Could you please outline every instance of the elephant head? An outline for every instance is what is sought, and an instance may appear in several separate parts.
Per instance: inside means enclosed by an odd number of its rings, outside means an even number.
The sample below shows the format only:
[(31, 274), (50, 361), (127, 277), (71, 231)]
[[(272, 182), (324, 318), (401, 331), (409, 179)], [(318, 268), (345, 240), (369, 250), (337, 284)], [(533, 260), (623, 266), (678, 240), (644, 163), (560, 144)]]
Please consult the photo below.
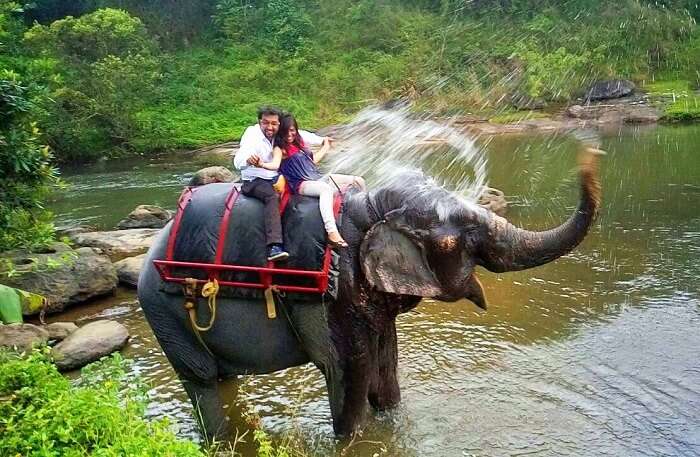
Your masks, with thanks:
[(403, 177), (400, 181), (378, 190), (368, 196), (368, 202), (373, 205), (375, 214), (384, 215), (368, 229), (360, 248), (360, 264), (368, 284), (378, 291), (393, 294), (436, 298), (442, 301), (456, 301), (465, 297), (485, 310), (487, 303), (482, 287), (474, 271), (476, 264), (494, 272), (516, 271), (542, 265), (570, 252), (581, 242), (595, 219), (600, 203), (601, 192), (598, 177), (598, 156), (602, 151), (588, 148), (579, 154), (579, 169), (581, 196), (578, 207), (567, 221), (552, 230), (533, 232), (516, 227), (503, 218), (482, 207), (464, 201), (418, 174)]

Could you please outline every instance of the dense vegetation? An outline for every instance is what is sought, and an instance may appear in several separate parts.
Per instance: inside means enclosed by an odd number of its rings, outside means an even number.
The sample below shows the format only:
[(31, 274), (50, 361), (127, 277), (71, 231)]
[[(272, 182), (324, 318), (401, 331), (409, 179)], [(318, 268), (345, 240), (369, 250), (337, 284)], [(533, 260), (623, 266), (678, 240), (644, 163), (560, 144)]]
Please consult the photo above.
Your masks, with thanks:
[(693, 16), (699, 12), (692, 1), (641, 2), (637, 0), (603, 1), (482, 0), (478, 1), (394, 0), (214, 0), (149, 2), (142, 0), (83, 0), (76, 2), (38, 0), (10, 16), (20, 22), (3, 35), (12, 35), (13, 56), (0, 62), (47, 89), (40, 125), (60, 161), (75, 161), (168, 148), (184, 148), (236, 138), (252, 120), (255, 106), (268, 101), (296, 111), (305, 124), (316, 126), (340, 121), (371, 102), (407, 96), (441, 111), (471, 111), (503, 109), (514, 95), (559, 102), (575, 96), (591, 80), (606, 77), (627, 77), (640, 82), (662, 78), (682, 79), (697, 86), (700, 43)]
[(204, 456), (195, 444), (177, 439), (168, 428), (166, 421), (150, 422), (144, 421), (145, 391), (129, 386), (119, 357), (86, 367), (78, 384), (74, 385), (59, 373), (47, 356), (39, 351), (24, 358), (6, 353), (0, 353), (0, 456), (82, 456), (86, 455), (107, 456), (127, 455), (132, 456)]
[[(145, 417), (147, 400), (146, 387), (139, 379), (127, 375), (128, 360), (123, 360), (118, 353), (83, 368), (79, 379), (73, 382), (61, 375), (51, 362), (47, 351), (37, 349), (26, 356), (0, 350), (0, 456), (35, 456), (50, 457), (93, 456), (196, 457), (241, 455), (235, 451), (236, 442), (226, 445), (214, 444), (208, 449), (202, 449), (194, 443), (176, 437), (167, 420), (147, 421)], [(253, 440), (258, 445), (258, 457), (286, 457), (307, 455), (301, 446), (296, 444), (292, 436), (287, 438), (277, 445), (273, 445), (269, 436), (263, 430), (255, 430)]]
[[(52, 157), (49, 148), (43, 145), (40, 139), (40, 132), (36, 123), (37, 107), (34, 101), (42, 96), (42, 90), (34, 84), (25, 85), (21, 80), (20, 75), (11, 69), (0, 66), (0, 250), (23, 246), (33, 246), (46, 243), (53, 236), (53, 227), (50, 221), (50, 215), (42, 208), (42, 202), (48, 190), (48, 186), (56, 181), (56, 170), (49, 164)], [(12, 43), (6, 44), (2, 39), (12, 32), (12, 22), (3, 20), (9, 9), (7, 4), (0, 4), (0, 41), (0, 46), (5, 50), (11, 50)]]
[[(0, 20), (0, 100), (12, 99), (12, 87), (20, 87), (33, 109), (20, 111), (26, 122), (36, 122), (35, 145), (48, 144), (58, 162), (78, 162), (165, 149), (189, 148), (236, 138), (254, 119), (255, 106), (270, 102), (294, 111), (305, 126), (318, 127), (345, 120), (367, 104), (405, 97), (434, 112), (477, 112), (506, 115), (514, 110), (512, 99), (560, 102), (576, 97), (591, 80), (612, 77), (630, 78), (639, 83), (674, 80), (687, 87), (687, 97), (668, 114), (681, 120), (700, 114), (693, 93), (699, 82), (700, 39), (694, 19), (700, 15), (695, 1), (515, 0), (183, 0), (80, 0), (69, 2), (58, 0), (2, 0)], [(37, 212), (34, 202), (23, 200), (0, 211), (0, 230)], [(17, 156), (25, 149), (3, 146), (3, 167), (17, 168)], [(44, 167), (48, 150), (41, 161), (31, 160), (42, 179), (31, 185), (40, 188), (51, 178)], [(29, 212), (15, 218), (16, 207), (28, 208)], [(6, 137), (7, 122), (3, 121), (1, 133)], [(18, 242), (0, 243), (0, 249)], [(18, 191), (2, 189), (6, 196)]]

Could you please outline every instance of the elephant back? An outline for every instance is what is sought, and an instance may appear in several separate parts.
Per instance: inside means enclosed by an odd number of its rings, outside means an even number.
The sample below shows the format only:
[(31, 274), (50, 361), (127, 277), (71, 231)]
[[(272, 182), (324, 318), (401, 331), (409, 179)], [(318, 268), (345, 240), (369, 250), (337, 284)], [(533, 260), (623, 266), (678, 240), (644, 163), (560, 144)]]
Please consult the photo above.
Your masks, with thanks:
[[(214, 183), (199, 187), (192, 195), (190, 203), (184, 208), (174, 245), (172, 260), (203, 263), (214, 263), (221, 225), (225, 211), (225, 202), (233, 187), (239, 185), (230, 183)], [(276, 267), (315, 270), (321, 270), (326, 243), (326, 236), (317, 198), (292, 195), (282, 217), (285, 248), (291, 255), (286, 262), (277, 262)], [(240, 194), (235, 201), (231, 212), (223, 248), (222, 263), (226, 264), (263, 267), (267, 265), (267, 248), (265, 240), (264, 205), (260, 200)], [(262, 297), (262, 292), (256, 289), (224, 287), (220, 291), (221, 296), (240, 297)], [(221, 279), (231, 281), (258, 282), (258, 274), (247, 272), (221, 272)], [(173, 271), (176, 276), (205, 279), (206, 273), (200, 270), (179, 268)], [(296, 277), (276, 277), (273, 282), (280, 284), (313, 285), (307, 279)], [(167, 292), (181, 294), (181, 287), (173, 283), (163, 283), (162, 289)], [(314, 294), (305, 294), (295, 298), (318, 300), (318, 296)]]

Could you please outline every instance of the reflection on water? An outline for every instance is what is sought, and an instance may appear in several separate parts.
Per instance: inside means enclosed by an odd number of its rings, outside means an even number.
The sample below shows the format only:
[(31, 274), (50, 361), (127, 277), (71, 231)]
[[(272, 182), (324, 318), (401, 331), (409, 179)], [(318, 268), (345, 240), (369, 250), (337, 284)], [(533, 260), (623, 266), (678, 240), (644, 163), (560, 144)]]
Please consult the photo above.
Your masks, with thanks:
[[(603, 163), (603, 209), (594, 230), (578, 250), (554, 263), (528, 271), (498, 275), (480, 270), (490, 305), (488, 312), (479, 313), (471, 302), (443, 303), (430, 300), (398, 319), (402, 405), (394, 412), (371, 417), (362, 440), (384, 442), (391, 456), (548, 455), (700, 455), (700, 300), (697, 287), (700, 271), (700, 161), (697, 156), (700, 128), (692, 126), (623, 131), (603, 139), (603, 148), (609, 152)], [(509, 210), (508, 218), (529, 228), (545, 228), (561, 222), (574, 209), (577, 193), (574, 160), (575, 142), (561, 137), (501, 137), (488, 142), (490, 184), (505, 191), (515, 203)], [(317, 369), (307, 366), (247, 379), (242, 392), (229, 398), (232, 421), (244, 428), (239, 411), (250, 406), (260, 414), (267, 429), (277, 435), (297, 426), (320, 455), (336, 455), (341, 447), (333, 438), (323, 379)], [(64, 208), (86, 216), (107, 210), (115, 222), (138, 203), (158, 203), (172, 206), (189, 164), (176, 169), (141, 168), (134, 178), (130, 172), (71, 175), (66, 180), (77, 183), (68, 201), (56, 209), (66, 220), (72, 217)], [(196, 437), (189, 403), (146, 324), (131, 292), (123, 291), (115, 299), (59, 317), (84, 316), (90, 320), (106, 313), (126, 324), (135, 335), (125, 352), (136, 360), (134, 368), (153, 384), (151, 414), (172, 416), (184, 435)], [(379, 451), (377, 444), (356, 444), (347, 455), (366, 456)], [(117, 211), (115, 201), (132, 192), (140, 197)], [(97, 196), (104, 183), (110, 198)], [(252, 448), (244, 448), (244, 455), (254, 455)]]

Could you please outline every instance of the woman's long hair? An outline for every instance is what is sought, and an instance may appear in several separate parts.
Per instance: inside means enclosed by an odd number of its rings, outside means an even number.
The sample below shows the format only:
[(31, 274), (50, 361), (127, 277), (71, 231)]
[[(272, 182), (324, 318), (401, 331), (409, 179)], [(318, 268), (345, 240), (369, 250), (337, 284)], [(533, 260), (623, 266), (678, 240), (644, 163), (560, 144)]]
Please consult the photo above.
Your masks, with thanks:
[[(284, 151), (286, 152), (287, 148), (292, 144), (296, 146), (301, 150), (305, 150), (306, 148), (299, 132), (298, 124), (295, 118), (290, 114), (284, 114), (280, 120), (280, 126), (275, 138), (275, 145), (280, 147)], [(297, 130), (297, 135), (292, 143), (287, 143), (287, 137), (291, 127), (293, 127)]]

